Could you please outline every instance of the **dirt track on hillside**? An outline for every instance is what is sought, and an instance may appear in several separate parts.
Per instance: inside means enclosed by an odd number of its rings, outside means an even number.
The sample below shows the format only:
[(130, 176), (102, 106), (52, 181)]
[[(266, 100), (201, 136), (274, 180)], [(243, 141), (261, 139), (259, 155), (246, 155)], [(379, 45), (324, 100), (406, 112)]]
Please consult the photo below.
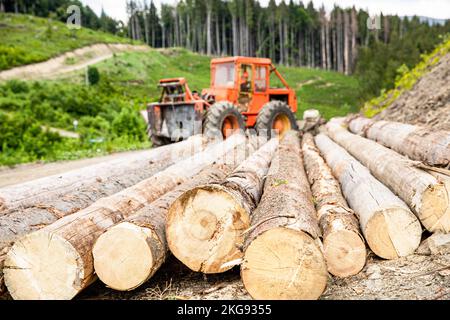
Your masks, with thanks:
[(97, 44), (85, 47), (69, 52), (43, 62), (19, 67), (0, 72), (0, 81), (15, 79), (30, 80), (49, 79), (67, 73), (83, 69), (90, 65), (95, 64), (112, 57), (115, 53), (135, 51), (147, 51), (151, 49), (146, 46), (138, 46), (126, 44)]

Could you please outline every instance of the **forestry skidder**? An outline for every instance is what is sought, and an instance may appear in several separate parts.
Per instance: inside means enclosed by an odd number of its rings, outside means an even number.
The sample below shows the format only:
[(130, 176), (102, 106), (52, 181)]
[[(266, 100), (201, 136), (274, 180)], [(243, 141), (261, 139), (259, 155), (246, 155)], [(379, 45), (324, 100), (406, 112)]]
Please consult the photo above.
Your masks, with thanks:
[[(209, 136), (226, 138), (236, 131), (254, 127), (259, 134), (271, 135), (273, 130), (280, 134), (292, 129), (297, 129), (295, 114), (297, 110), (297, 98), (295, 93), (273, 65), (270, 59), (241, 57), (231, 57), (227, 58), (213, 59), (211, 63), (211, 83), (209, 88), (202, 91), (201, 96), (195, 91), (191, 91), (184, 78), (162, 79), (159, 84), (162, 89), (162, 94), (159, 102), (148, 105), (148, 133), (154, 145), (157, 146), (185, 139), (195, 134), (203, 133)], [(270, 83), (274, 80), (281, 83), (280, 88), (273, 88)]]

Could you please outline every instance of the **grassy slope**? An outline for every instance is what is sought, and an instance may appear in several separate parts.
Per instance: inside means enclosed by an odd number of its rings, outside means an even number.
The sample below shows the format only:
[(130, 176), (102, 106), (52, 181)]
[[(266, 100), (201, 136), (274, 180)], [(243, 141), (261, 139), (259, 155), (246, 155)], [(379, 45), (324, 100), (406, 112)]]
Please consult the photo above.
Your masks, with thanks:
[[(106, 74), (116, 87), (121, 88), (123, 94), (137, 98), (143, 102), (154, 101), (159, 98), (158, 80), (162, 78), (177, 77), (184, 76), (192, 89), (200, 90), (209, 86), (210, 72), (209, 64), (211, 59), (182, 49), (171, 49), (169, 50), (155, 50), (150, 53), (129, 53), (121, 54), (110, 60), (103, 62), (98, 65), (101, 74)], [(297, 118), (301, 118), (304, 110), (311, 108), (319, 109), (326, 118), (345, 115), (350, 112), (355, 112), (358, 105), (358, 83), (356, 79), (339, 73), (312, 69), (288, 67), (279, 67), (280, 71), (287, 81), (296, 91), (299, 98), (299, 108)]]
[(61, 53), (95, 43), (120, 43), (129, 42), (129, 40), (106, 33), (83, 28), (79, 30), (70, 30), (64, 23), (26, 15), (4, 14), (0, 14), (0, 70), (8, 69), (16, 66), (43, 61)]

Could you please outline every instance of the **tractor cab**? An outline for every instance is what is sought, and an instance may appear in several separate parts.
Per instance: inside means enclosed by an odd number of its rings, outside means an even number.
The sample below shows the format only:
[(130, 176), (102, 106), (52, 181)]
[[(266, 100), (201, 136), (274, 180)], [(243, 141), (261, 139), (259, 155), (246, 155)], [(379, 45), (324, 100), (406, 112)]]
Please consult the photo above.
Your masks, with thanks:
[[(289, 86), (285, 80), (273, 65), (270, 59), (245, 57), (233, 57), (225, 58), (213, 59), (211, 63), (211, 79), (210, 88), (203, 90), (202, 95), (212, 102), (217, 101), (228, 101), (233, 103), (244, 116), (246, 119), (246, 126), (251, 127), (255, 125), (257, 118), (262, 106), (271, 101), (282, 101), (290, 107), (291, 111), (295, 113), (297, 109), (297, 99), (295, 93)], [(271, 83), (272, 81), (280, 84), (280, 88), (275, 88), (275, 83)]]

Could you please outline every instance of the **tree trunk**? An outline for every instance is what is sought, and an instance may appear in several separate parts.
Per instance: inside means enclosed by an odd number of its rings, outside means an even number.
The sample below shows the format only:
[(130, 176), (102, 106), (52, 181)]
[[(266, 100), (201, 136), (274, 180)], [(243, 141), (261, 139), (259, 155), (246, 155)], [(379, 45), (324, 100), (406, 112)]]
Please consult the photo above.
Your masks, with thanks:
[(333, 70), (338, 70), (337, 57), (338, 53), (337, 48), (337, 30), (336, 19), (334, 19), (334, 26), (332, 30), (332, 39), (333, 57)]
[(353, 73), (355, 69), (357, 58), (358, 53), (357, 42), (358, 28), (357, 13), (355, 8), (353, 6), (351, 14), (351, 31), (352, 35), (351, 42), (351, 67), (350, 71)]
[(87, 208), (60, 220), (53, 224), (26, 236), (16, 242), (7, 255), (4, 268), (5, 282), (11, 295), (15, 299), (70, 299), (90, 284), (96, 279), (93, 268), (92, 248), (96, 239), (107, 229), (115, 224), (132, 215), (147, 204), (152, 202), (199, 172), (206, 166), (211, 164), (238, 145), (243, 143), (246, 139), (241, 135), (234, 135), (222, 143), (211, 146), (203, 152), (178, 163), (142, 182), (110, 197), (103, 198)]
[(186, 23), (187, 33), (186, 40), (187, 48), (190, 50), (192, 50), (191, 33), (191, 29), (190, 18), (189, 13), (186, 18)]
[(438, 131), (430, 130), (424, 127), (416, 126), (397, 122), (383, 121), (376, 121), (362, 117), (358, 117), (350, 121), (349, 128), (352, 132), (364, 136), (409, 157), (414, 160), (421, 161), (431, 166), (440, 166), (445, 167), (450, 165), (450, 132), (446, 131)]
[(166, 48), (166, 30), (164, 24), (162, 24), (162, 48)]
[(239, 50), (239, 42), (238, 31), (237, 18), (235, 14), (233, 14), (232, 17), (232, 24), (233, 42), (233, 54), (234, 56), (238, 56), (240, 51)]
[(149, 29), (148, 22), (149, 24), (148, 18), (147, 11), (144, 11), (143, 15), (144, 17), (144, 25), (145, 39), (145, 43), (148, 45), (150, 45), (149, 36)]
[(415, 167), (412, 162), (405, 157), (375, 142), (353, 134), (340, 126), (331, 122), (326, 125), (329, 136), (343, 147), (369, 169), (374, 176), (392, 190), (408, 204), (427, 230), (431, 232), (441, 231), (446, 232), (450, 232), (450, 192), (446, 190), (445, 184), (428, 173)]
[(284, 58), (284, 49), (283, 32), (283, 27), (281, 19), (279, 22), (279, 42), (280, 48), (279, 61), (282, 65), (285, 63)]
[[(67, 195), (78, 192), (80, 188), (91, 189), (89, 192), (110, 192), (110, 188), (116, 188), (111, 192), (115, 193), (117, 189), (127, 185), (127, 180), (136, 181), (127, 175), (135, 174), (139, 177), (145, 176), (146, 172), (141, 172), (150, 165), (167, 162), (174, 162), (178, 160), (192, 155), (197, 152), (201, 151), (206, 145), (206, 140), (199, 135), (191, 138), (183, 142), (141, 152), (125, 157), (124, 157), (59, 174), (34, 180), (17, 185), (6, 187), (0, 189), (0, 218), (14, 211), (19, 211), (40, 206), (44, 206), (50, 202), (62, 201)], [(79, 204), (74, 203), (73, 205), (66, 205), (60, 208), (53, 208), (57, 211), (71, 211), (79, 207)], [(68, 204), (73, 199), (67, 199)], [(0, 234), (5, 234), (1, 230)], [(119, 180), (123, 177), (123, 181)]]
[(210, 56), (212, 55), (212, 28), (211, 30), (212, 24), (212, 1), (208, 1), (206, 2), (207, 8), (206, 26), (207, 40), (207, 55)]
[(252, 216), (250, 228), (244, 244), (244, 256), (241, 268), (242, 279), (245, 287), (252, 297), (256, 299), (280, 299), (291, 300), (319, 298), (325, 289), (328, 277), (325, 260), (320, 248), (320, 232), (309, 186), (302, 162), (299, 140), (296, 132), (292, 131), (285, 135), (274, 157), (268, 173), (261, 201)]
[(350, 70), (350, 42), (349, 38), (350, 28), (350, 19), (349, 14), (346, 10), (343, 12), (344, 18), (344, 73), (349, 76)]
[(322, 233), (324, 253), (329, 272), (338, 277), (346, 277), (358, 274), (364, 267), (366, 260), (366, 249), (364, 240), (360, 233), (358, 218), (349, 207), (343, 196), (338, 182), (334, 177), (329, 167), (321, 156), (315, 145), (313, 137), (310, 133), (306, 133), (303, 138), (302, 143), (302, 148), (305, 166), (309, 181), (311, 185), (312, 195), (315, 202), (320, 226)]
[(216, 16), (215, 26), (216, 36), (216, 46), (215, 51), (216, 55), (220, 55), (221, 53), (221, 44), (220, 31), (219, 22), (219, 18), (220, 17)]
[(339, 11), (337, 11), (337, 64), (338, 72), (344, 73), (344, 64), (343, 57), (344, 59), (343, 38), (343, 24), (342, 13), (339, 9)]
[(384, 38), (384, 42), (386, 45), (389, 41), (389, 35), (390, 31), (389, 18), (388, 16), (384, 16), (384, 26), (383, 30)]
[(321, 59), (322, 69), (326, 70), (327, 68), (327, 59), (326, 40), (326, 19), (324, 15), (323, 14), (321, 21)]
[(169, 250), (166, 239), (165, 232), (166, 219), (168, 210), (171, 204), (185, 192), (201, 185), (220, 182), (240, 163), (244, 161), (249, 155), (255, 151), (256, 147), (250, 143), (246, 145), (241, 145), (237, 147), (216, 165), (209, 166), (200, 173), (154, 202), (141, 209), (134, 215), (115, 226), (109, 229), (98, 238), (93, 248), (94, 268), (101, 281), (115, 290), (128, 291), (136, 288), (151, 278), (156, 271), (166, 259)]
[(227, 56), (229, 54), (227, 42), (227, 35), (225, 22), (225, 18), (223, 18), (222, 21), (222, 54), (223, 56)]
[(422, 230), (419, 222), (404, 202), (370, 174), (369, 170), (324, 134), (319, 134), (315, 139), (316, 144), (336, 177), (339, 181), (344, 195), (350, 206), (359, 217), (361, 229), (369, 246), (376, 255), (385, 259), (393, 259), (413, 253), (420, 243)]
[(261, 196), (264, 179), (269, 167), (273, 155), (278, 144), (278, 139), (272, 139), (238, 167), (221, 184), (211, 184), (192, 189), (182, 195), (169, 209), (166, 233), (169, 246), (172, 253), (191, 270), (206, 273), (219, 273), (227, 271), (233, 267), (225, 264), (242, 257), (241, 245), (244, 239), (242, 232), (250, 226), (250, 215), (255, 208)]

